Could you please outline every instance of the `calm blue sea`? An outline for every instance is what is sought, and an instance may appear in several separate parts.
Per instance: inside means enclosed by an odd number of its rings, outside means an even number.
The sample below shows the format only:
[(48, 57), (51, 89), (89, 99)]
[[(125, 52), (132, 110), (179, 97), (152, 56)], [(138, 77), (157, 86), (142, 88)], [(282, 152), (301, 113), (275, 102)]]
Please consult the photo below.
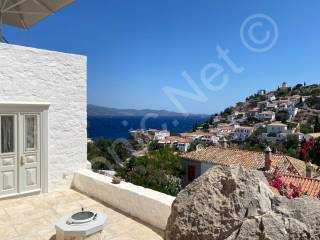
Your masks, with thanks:
[(128, 134), (129, 130), (134, 129), (138, 129), (143, 128), (147, 129), (151, 128), (162, 129), (168, 129), (172, 133), (178, 133), (183, 132), (190, 131), (195, 123), (200, 123), (206, 120), (207, 117), (198, 116), (194, 116), (184, 117), (161, 117), (144, 119), (143, 117), (88, 117), (88, 137), (95, 139), (102, 137), (111, 139), (122, 138), (128, 138)]

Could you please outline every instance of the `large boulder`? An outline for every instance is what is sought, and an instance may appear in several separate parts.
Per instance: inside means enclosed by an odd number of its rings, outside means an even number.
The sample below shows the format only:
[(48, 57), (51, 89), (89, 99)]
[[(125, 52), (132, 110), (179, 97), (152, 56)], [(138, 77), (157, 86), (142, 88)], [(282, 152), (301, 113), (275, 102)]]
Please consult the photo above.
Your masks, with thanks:
[(270, 189), (267, 181), (262, 172), (258, 171), (247, 171), (238, 166), (226, 167), (228, 166), (217, 166), (210, 169), (179, 193), (172, 206), (172, 211), (168, 221), (165, 234), (166, 240), (216, 240), (225, 239), (230, 240), (237, 239), (241, 240), (254, 239), (261, 240), (266, 239), (270, 240), (274, 239), (278, 240), (287, 239), (320, 239), (320, 201), (316, 199), (306, 198), (302, 198), (290, 200), (286, 198), (273, 193)]

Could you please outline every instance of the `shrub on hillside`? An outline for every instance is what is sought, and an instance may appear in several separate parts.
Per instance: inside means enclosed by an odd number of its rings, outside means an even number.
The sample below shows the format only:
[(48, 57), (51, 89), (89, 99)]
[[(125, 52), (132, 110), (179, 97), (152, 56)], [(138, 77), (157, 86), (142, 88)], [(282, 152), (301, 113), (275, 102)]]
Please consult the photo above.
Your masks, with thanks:
[(138, 157), (132, 157), (124, 162), (122, 166), (117, 168), (117, 172), (120, 177), (131, 183), (155, 190), (161, 192), (175, 196), (181, 189), (181, 174), (182, 176), (181, 162), (179, 157), (172, 148), (167, 147), (165, 148), (150, 152), (148, 156)]

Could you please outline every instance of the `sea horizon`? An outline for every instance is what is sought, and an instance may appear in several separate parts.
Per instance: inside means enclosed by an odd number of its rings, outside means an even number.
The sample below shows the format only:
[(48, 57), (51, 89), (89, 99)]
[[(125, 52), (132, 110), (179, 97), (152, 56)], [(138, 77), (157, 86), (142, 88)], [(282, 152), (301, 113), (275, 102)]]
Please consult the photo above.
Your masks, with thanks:
[(184, 116), (163, 116), (155, 118), (150, 117), (146, 119), (144, 116), (127, 116), (123, 117), (113, 116), (88, 116), (88, 138), (96, 139), (101, 138), (114, 139), (121, 138), (128, 139), (130, 130), (141, 129), (147, 129), (151, 128), (158, 129), (165, 129), (171, 132), (171, 134), (175, 134), (183, 132), (187, 132), (191, 131), (194, 125), (204, 122), (208, 118), (204, 116), (197, 116), (191, 115), (186, 117)]

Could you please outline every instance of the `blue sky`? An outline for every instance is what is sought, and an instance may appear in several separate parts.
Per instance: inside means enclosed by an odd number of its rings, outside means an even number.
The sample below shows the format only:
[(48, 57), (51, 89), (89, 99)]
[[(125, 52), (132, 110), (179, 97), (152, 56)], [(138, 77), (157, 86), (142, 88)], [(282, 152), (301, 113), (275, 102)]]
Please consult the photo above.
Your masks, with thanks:
[[(73, 4), (43, 21), (27, 31), (6, 27), (5, 34), (10, 43), (66, 52), (88, 55), (88, 102), (97, 105), (120, 108), (180, 110), (162, 90), (166, 87), (194, 93), (194, 89), (187, 82), (181, 72), (187, 72), (201, 93), (201, 97), (196, 100), (185, 97), (177, 97), (178, 104), (191, 113), (213, 113), (231, 105), (262, 88), (273, 89), (286, 80), (290, 86), (302, 82), (311, 83), (320, 83), (320, 32), (318, 28), (320, 21), (320, 4), (319, 0), (303, 1), (284, 1), (266, 0), (262, 1), (200, 0), (78, 0)], [(218, 86), (222, 81), (222, 77), (226, 75), (229, 80), (222, 89), (213, 91), (204, 84), (200, 76), (202, 71), (213, 64), (224, 71), (210, 83)], [(275, 40), (275, 44), (264, 52), (255, 52), (247, 48), (240, 37), (240, 28), (247, 17), (251, 17), (243, 31), (250, 47), (252, 43), (248, 28), (253, 25), (252, 35), (261, 43), (253, 46), (258, 50), (268, 46), (268, 40)], [(242, 66), (243, 71), (234, 72), (224, 59), (220, 59), (216, 49), (217, 45), (229, 50), (228, 56), (239, 70)], [(275, 25), (264, 18), (254, 17), (256, 13), (271, 17)], [(209, 67), (206, 76), (212, 76), (218, 69)], [(271, 35), (266, 35), (269, 29)], [(278, 34), (274, 33), (278, 28)]]

